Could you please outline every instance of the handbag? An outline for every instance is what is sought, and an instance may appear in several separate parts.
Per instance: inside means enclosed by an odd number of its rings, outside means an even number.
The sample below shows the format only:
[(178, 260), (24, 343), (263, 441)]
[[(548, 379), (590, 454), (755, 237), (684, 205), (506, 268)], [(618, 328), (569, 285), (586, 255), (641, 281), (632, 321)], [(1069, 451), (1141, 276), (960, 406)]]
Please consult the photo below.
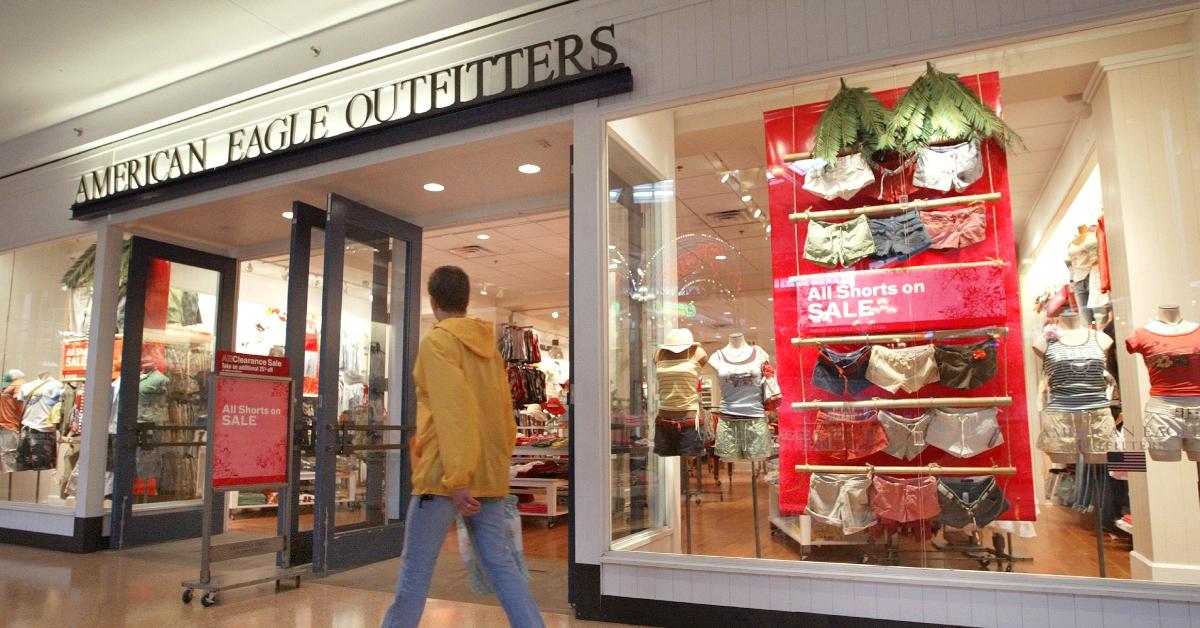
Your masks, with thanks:
[(783, 397), (774, 369), (769, 362), (764, 362), (762, 368), (762, 383), (761, 388), (764, 411), (775, 411), (782, 405)]
[[(492, 594), (493, 590), (472, 543), (467, 525), (462, 515), (456, 513), (455, 518), (460, 553), (465, 565), (471, 590), (481, 594)], [(517, 496), (509, 495), (503, 498), (508, 549), (521, 574), (527, 581), (532, 579), (523, 553), (522, 534), (522, 525), (517, 505)]]

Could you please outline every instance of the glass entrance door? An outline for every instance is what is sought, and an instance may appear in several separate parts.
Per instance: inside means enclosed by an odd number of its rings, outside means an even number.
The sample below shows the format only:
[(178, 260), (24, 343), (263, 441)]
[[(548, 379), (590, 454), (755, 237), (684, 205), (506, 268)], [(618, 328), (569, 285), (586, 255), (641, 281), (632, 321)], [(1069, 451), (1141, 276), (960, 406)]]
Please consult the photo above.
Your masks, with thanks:
[[(114, 411), (109, 422), (111, 455), (111, 544), (115, 549), (165, 540), (196, 537), (201, 534), (208, 382), (216, 351), (232, 349), (235, 312), (236, 260), (142, 238), (132, 239), (125, 299), (119, 315), (124, 335), (120, 373), (114, 381)], [(221, 511), (211, 512), (216, 531), (221, 531)]]
[(398, 556), (402, 550), (405, 497), (410, 491), (410, 470), (406, 441), (415, 426), (415, 389), (410, 375), (415, 359), (419, 332), (421, 228), (337, 195), (329, 196), (324, 236), (322, 294), (318, 375), (319, 389), (315, 426), (315, 493), (312, 558), (313, 570), (318, 573), (351, 567)]

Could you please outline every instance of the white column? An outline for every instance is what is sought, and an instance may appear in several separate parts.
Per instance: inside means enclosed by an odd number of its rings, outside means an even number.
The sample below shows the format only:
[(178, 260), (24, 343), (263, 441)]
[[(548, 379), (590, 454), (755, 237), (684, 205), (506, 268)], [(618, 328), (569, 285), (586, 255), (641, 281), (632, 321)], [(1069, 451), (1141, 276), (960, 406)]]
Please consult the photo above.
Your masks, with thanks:
[[(1112, 281), (1118, 360), (1126, 431), (1141, 446), (1144, 404), (1149, 395), (1148, 374), (1140, 357), (1125, 352), (1123, 340), (1153, 318), (1158, 304), (1179, 304), (1188, 320), (1200, 320), (1200, 246), (1200, 120), (1194, 61), (1190, 47), (1184, 46), (1102, 60), (1091, 102), (1097, 126), (1097, 142)], [(1131, 473), (1129, 481), (1134, 543), (1131, 564), (1133, 578), (1170, 582), (1200, 583), (1200, 508), (1196, 462), (1150, 462), (1147, 473)]]
[(112, 395), (112, 377), (116, 320), (123, 242), (123, 230), (102, 220), (96, 230), (96, 254), (94, 268), (93, 297), (88, 349), (83, 431), (81, 439), (80, 474), (77, 491), (76, 517), (83, 518), (102, 516), (105, 512), (104, 508), (105, 476)]
[(575, 481), (573, 485), (576, 562), (597, 565), (611, 537), (609, 505), (611, 490), (609, 443), (610, 418), (608, 392), (606, 262), (607, 207), (605, 188), (607, 167), (604, 151), (605, 131), (594, 101), (574, 105), (573, 138), (574, 162), (572, 224), (572, 321), (576, 332), (572, 338), (572, 392), (574, 411), (573, 461)]

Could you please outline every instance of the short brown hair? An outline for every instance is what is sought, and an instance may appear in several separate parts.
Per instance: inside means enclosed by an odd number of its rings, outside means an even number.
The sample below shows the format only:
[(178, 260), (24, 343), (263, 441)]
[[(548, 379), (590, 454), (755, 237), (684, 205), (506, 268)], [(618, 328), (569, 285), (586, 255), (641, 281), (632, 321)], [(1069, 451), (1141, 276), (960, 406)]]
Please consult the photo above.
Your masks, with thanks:
[(427, 289), (434, 307), (449, 313), (466, 313), (470, 298), (470, 281), (468, 276), (461, 268), (456, 266), (447, 265), (436, 268), (431, 274), (428, 280)]

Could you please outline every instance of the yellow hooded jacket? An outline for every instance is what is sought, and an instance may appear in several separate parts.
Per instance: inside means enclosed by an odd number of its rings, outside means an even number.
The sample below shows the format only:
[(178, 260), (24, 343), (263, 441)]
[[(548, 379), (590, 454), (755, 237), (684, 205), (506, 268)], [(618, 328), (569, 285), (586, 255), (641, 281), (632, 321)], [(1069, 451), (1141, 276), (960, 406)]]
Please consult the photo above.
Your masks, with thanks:
[(417, 393), (417, 429), (412, 441), (413, 495), (431, 494), (447, 496), (456, 488), (469, 488), (473, 497), (502, 497), (509, 493), (509, 469), (516, 433), (511, 396), (503, 361), (498, 351), (491, 324), (475, 318), (456, 317), (442, 320), (421, 342), (413, 374)]

